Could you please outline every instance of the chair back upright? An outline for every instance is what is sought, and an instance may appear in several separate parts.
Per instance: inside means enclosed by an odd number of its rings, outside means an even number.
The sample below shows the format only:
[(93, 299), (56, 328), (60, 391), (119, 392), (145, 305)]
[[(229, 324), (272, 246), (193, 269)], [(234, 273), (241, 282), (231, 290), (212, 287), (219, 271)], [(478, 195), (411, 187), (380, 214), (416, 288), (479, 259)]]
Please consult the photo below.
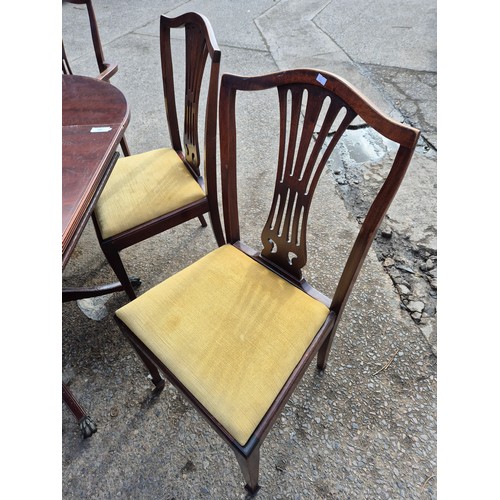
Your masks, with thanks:
[[(172, 147), (179, 153), (193, 174), (200, 180), (200, 165), (203, 164), (204, 168), (215, 169), (216, 159), (216, 150), (218, 87), (221, 53), (209, 21), (201, 14), (190, 12), (172, 19), (162, 15), (160, 22), (160, 38), (163, 86), (167, 120)], [(184, 118), (183, 137), (181, 141), (175, 95), (174, 69), (172, 59), (172, 47), (170, 29), (185, 26), (185, 59)], [(200, 98), (207, 57), (210, 57), (209, 66), (209, 79), (205, 115), (204, 162), (200, 157), (200, 151), (198, 131), (198, 122)], [(205, 179), (214, 177), (205, 173)]]

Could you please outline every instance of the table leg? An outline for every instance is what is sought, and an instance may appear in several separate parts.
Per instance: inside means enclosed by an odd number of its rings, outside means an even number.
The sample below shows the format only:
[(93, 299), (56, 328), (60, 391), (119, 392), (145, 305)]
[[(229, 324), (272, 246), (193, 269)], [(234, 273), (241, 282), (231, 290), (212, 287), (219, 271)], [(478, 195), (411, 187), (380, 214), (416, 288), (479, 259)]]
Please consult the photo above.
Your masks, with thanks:
[(91, 417), (89, 416), (66, 385), (63, 382), (62, 387), (62, 394), (63, 400), (69, 408), (77, 421), (81, 431), (83, 437), (88, 438), (97, 431), (97, 427)]
[[(66, 302), (73, 301), (105, 295), (124, 290), (123, 285), (118, 282), (113, 284), (101, 285), (94, 287), (66, 287), (62, 289), (62, 302)], [(133, 287), (134, 288), (138, 288), (142, 283), (140, 279), (136, 277), (130, 277), (130, 281)]]

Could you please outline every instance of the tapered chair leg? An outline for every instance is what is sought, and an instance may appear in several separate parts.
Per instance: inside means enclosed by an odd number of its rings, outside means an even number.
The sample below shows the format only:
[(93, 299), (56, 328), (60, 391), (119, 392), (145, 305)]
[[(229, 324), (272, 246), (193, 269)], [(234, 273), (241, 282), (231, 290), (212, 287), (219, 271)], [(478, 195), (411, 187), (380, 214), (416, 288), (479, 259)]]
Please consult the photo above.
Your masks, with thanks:
[(317, 359), (317, 366), (318, 370), (323, 371), (326, 367), (334, 335), (334, 331), (332, 331), (326, 338), (320, 348), (318, 352)]
[[(128, 275), (119, 254), (119, 252), (112, 247), (103, 244), (100, 231), (95, 212), (92, 212), (92, 220), (98, 239), (101, 249), (113, 271), (122, 285), (130, 300), (134, 300), (136, 296), (131, 280)], [(137, 286), (140, 285), (140, 280), (134, 277), (134, 281)]]
[(142, 360), (148, 369), (151, 375), (153, 382), (155, 386), (154, 393), (160, 393), (165, 386), (165, 380), (161, 376), (156, 366), (144, 355), (138, 350), (137, 351), (139, 356)]
[(113, 250), (110, 250), (104, 246), (101, 246), (103, 252), (110, 266), (113, 270), (122, 285), (130, 300), (136, 299), (136, 294), (134, 290), (130, 279), (125, 269), (122, 261), (119, 255), (119, 253)]
[(245, 487), (251, 494), (255, 494), (261, 488), (258, 484), (259, 468), (260, 454), (260, 450), (257, 446), (251, 453), (247, 458), (236, 451), (235, 450), (235, 454), (244, 477), (247, 483)]
[(149, 371), (153, 382), (155, 386), (154, 392), (161, 392), (165, 385), (165, 380), (161, 376), (159, 371), (157, 367), (150, 359), (141, 349), (139, 345), (135, 342), (136, 338), (131, 332), (125, 324), (115, 316), (114, 318), (117, 324), (121, 331), (130, 343), (135, 351), (143, 362), (146, 367)]
[(149, 358), (142, 353), (140, 349), (138, 349), (132, 342), (132, 344), (138, 355), (141, 359), (149, 371), (152, 378), (152, 381), (155, 386), (154, 393), (160, 393), (165, 386), (165, 380), (161, 376), (157, 367), (151, 362)]
[(207, 227), (207, 223), (203, 215), (201, 215), (198, 217), (200, 222), (202, 226), (203, 227)]
[(123, 137), (120, 143), (122, 151), (124, 156), (130, 156), (130, 152), (127, 141), (126, 141), (125, 137)]

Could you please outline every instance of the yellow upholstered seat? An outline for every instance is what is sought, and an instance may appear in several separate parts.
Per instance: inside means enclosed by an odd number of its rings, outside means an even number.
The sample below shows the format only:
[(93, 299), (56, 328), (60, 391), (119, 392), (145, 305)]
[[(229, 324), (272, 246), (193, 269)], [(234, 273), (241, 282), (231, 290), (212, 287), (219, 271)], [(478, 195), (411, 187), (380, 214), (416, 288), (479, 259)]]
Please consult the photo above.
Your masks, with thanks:
[(330, 312), (326, 306), (276, 275), (231, 245), (224, 245), (142, 295), (116, 312), (116, 316), (122, 320), (241, 445), (245, 444), (267, 411)]
[(119, 159), (96, 205), (95, 214), (103, 239), (120, 233), (205, 197), (205, 193), (195, 179), (189, 172), (176, 152), (172, 149), (163, 148)]

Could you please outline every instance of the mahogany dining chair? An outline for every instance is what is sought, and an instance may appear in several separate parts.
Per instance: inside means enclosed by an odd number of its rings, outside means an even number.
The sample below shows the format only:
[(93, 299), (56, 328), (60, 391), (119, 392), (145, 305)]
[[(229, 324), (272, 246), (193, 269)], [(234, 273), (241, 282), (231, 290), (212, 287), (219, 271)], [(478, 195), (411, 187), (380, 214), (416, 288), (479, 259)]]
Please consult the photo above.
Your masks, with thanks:
[[(160, 50), (166, 118), (170, 135), (171, 145), (119, 159), (98, 201), (93, 214), (93, 220), (98, 240), (104, 254), (131, 299), (136, 296), (120, 256), (120, 251), (194, 218), (198, 218), (203, 226), (208, 226), (203, 215), (209, 214), (216, 241), (220, 246), (225, 242), (218, 207), (216, 178), (213, 172), (216, 168), (217, 110), (221, 53), (209, 20), (201, 14), (190, 12), (174, 18), (160, 16)], [(176, 101), (174, 90), (177, 80), (182, 81), (182, 75), (174, 72), (171, 33), (173, 29), (183, 30), (185, 35), (185, 70), (183, 99)], [(206, 67), (209, 75), (205, 107), (200, 101), (203, 78)], [(177, 109), (178, 104), (184, 107), (184, 127), (182, 141), (180, 136)], [(200, 115), (203, 110), (205, 118), (204, 138), (201, 149), (198, 133)]]
[[(317, 356), (317, 368), (324, 371), (335, 333), (350, 294), (378, 228), (405, 175), (419, 137), (419, 131), (392, 119), (379, 110), (347, 81), (331, 73), (310, 69), (294, 69), (261, 76), (243, 77), (227, 74), (222, 77), (220, 97), (221, 187), (226, 243), (117, 310), (115, 316), (118, 325), (148, 367), (158, 391), (165, 383), (160, 373), (186, 397), (230, 447), (235, 454), (250, 493), (259, 490), (259, 457), (261, 445), (313, 359)], [(398, 145), (390, 170), (366, 215), (339, 276), (333, 297), (327, 297), (305, 279), (303, 272), (308, 256), (306, 244), (308, 217), (318, 181), (332, 152), (356, 117), (379, 134)], [(261, 235), (262, 248), (254, 251), (241, 236), (237, 186), (237, 94), (275, 90), (279, 130), (273, 198), (257, 205), (271, 207)], [(326, 275), (334, 263), (325, 260), (320, 263)], [(240, 117), (248, 128), (249, 114)], [(254, 143), (256, 153), (261, 144)]]

